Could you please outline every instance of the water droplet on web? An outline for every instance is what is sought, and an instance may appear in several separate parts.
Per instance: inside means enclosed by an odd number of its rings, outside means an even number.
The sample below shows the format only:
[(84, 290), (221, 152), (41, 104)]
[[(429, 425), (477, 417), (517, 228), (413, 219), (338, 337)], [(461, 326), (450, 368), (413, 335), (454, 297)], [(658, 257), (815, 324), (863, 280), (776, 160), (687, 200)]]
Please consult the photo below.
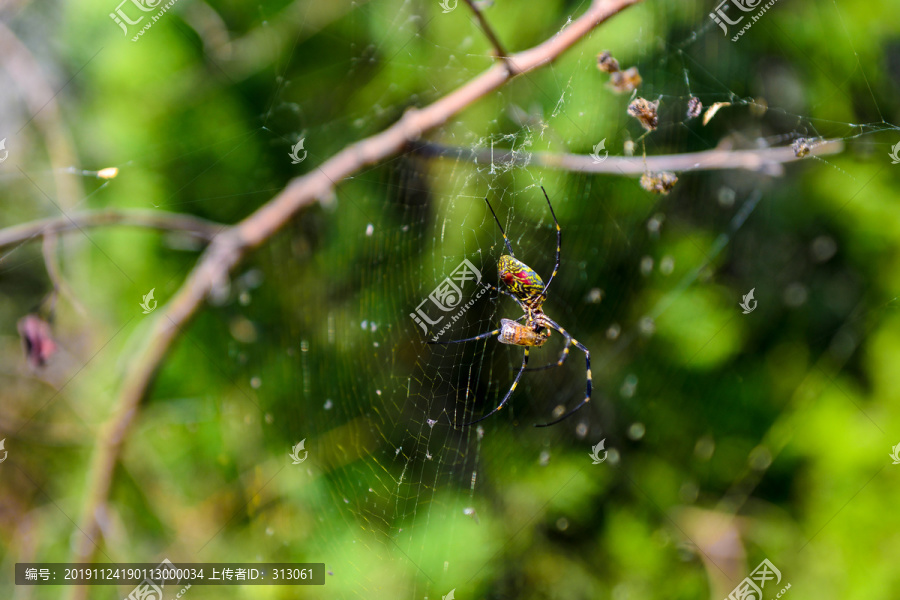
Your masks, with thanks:
[(559, 404), (553, 409), (552, 414), (552, 418), (557, 418), (561, 416), (565, 413), (566, 408), (564, 404)]
[(365, 330), (368, 326), (368, 322), (367, 320), (363, 320), (361, 323), (361, 329)]
[(379, 346), (379, 343), (377, 342), (373, 342), (373, 346), (376, 348), (380, 347)]
[(675, 262), (672, 256), (664, 256), (660, 263), (659, 269), (662, 274), (667, 276), (671, 274), (674, 270)]
[(266, 530), (266, 534), (270, 536), (272, 536), (274, 533), (274, 529), (271, 527), (267, 527)]
[(345, 504), (349, 504), (349, 500), (347, 498), (343, 498), (343, 500)]
[(629, 428), (628, 433), (628, 437), (633, 440), (638, 440), (642, 439), (645, 434), (645, 425), (639, 422), (634, 422)]
[(478, 440), (483, 439), (484, 435), (484, 431), (483, 427), (479, 425), (476, 429), (477, 438), (480, 439)]
[(694, 454), (700, 461), (708, 461), (713, 455), (715, 448), (715, 443), (713, 437), (706, 435), (697, 440), (694, 450)]
[(365, 233), (367, 237), (371, 237), (373, 235), (374, 231), (374, 225), (370, 223), (367, 226)]
[(656, 213), (648, 220), (646, 226), (650, 235), (655, 238), (659, 235), (663, 221), (665, 220), (665, 215), (661, 213)]
[(259, 389), (261, 386), (261, 381), (260, 377), (256, 376), (255, 376), (250, 379), (250, 384), (253, 389)]
[(382, 395), (382, 391), (381, 390), (377, 390), (375, 391), (376, 395), (380, 396)]
[(621, 332), (621, 327), (617, 324), (612, 324), (606, 331), (606, 337), (611, 340), (614, 340), (618, 338)]
[(620, 455), (617, 449), (612, 448), (608, 450), (608, 461), (612, 464), (618, 464), (620, 461)]
[(476, 512), (474, 508), (470, 507), (468, 507), (463, 509), (463, 513), (464, 515), (472, 517), (476, 524), (478, 524), (479, 520)]
[(837, 250), (836, 242), (830, 236), (822, 235), (815, 238), (811, 245), (811, 252), (813, 259), (817, 262), (825, 262), (834, 256)]
[(724, 187), (719, 190), (718, 197), (718, 202), (721, 206), (726, 208), (731, 207), (734, 203), (736, 194), (734, 190), (728, 187)]
[(651, 274), (654, 266), (654, 261), (652, 257), (646, 256), (641, 259), (640, 268), (642, 275), (647, 276)]
[(588, 425), (585, 423), (579, 423), (576, 427), (575, 432), (578, 439), (583, 439), (587, 436), (588, 432)]
[(331, 399), (327, 399), (323, 406), (325, 410), (331, 410), (333, 407), (333, 403)]
[(634, 396), (638, 383), (638, 379), (636, 375), (632, 374), (628, 374), (625, 378), (622, 385), (620, 389), (620, 395), (624, 398), (630, 398)]
[(244, 291), (240, 293), (238, 298), (239, 302), (242, 306), (246, 306), (250, 304), (251, 300), (251, 295), (248, 291)]
[(437, 422), (437, 420), (429, 419), (427, 419), (427, 423), (430, 428), (433, 428), (434, 426)]
[(645, 317), (640, 320), (639, 328), (642, 335), (647, 336), (652, 335), (655, 331), (655, 323), (653, 319), (649, 317)]
[(797, 282), (795, 282), (788, 285), (784, 292), (784, 301), (787, 306), (794, 308), (801, 306), (806, 302), (808, 295), (805, 286)]
[(546, 466), (549, 464), (551, 455), (548, 451), (545, 450), (540, 453), (539, 460), (539, 466)]
[(587, 296), (587, 302), (596, 304), (601, 302), (604, 295), (604, 291), (599, 288), (592, 288), (589, 292)]
[(563, 517), (560, 517), (556, 522), (556, 526), (559, 531), (566, 531), (568, 528), (569, 524), (567, 519)]

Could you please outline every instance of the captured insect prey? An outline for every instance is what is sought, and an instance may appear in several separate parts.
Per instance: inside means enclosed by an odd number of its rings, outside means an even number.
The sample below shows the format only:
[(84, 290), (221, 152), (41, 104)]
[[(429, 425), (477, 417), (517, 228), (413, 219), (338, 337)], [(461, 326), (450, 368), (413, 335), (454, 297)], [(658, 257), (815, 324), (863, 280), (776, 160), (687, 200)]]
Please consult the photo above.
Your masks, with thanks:
[(498, 262), (499, 277), (507, 289), (491, 288), (510, 297), (518, 303), (525, 315), (515, 320), (501, 319), (501, 328), (474, 337), (457, 340), (431, 341), (426, 343), (442, 345), (474, 341), (497, 336), (501, 343), (523, 347), (524, 351), (522, 364), (517, 373), (511, 386), (498, 406), (485, 415), (462, 426), (470, 426), (492, 416), (507, 404), (528, 364), (529, 348), (542, 346), (555, 330), (567, 340), (565, 346), (555, 366), (561, 366), (569, 355), (569, 346), (574, 346), (584, 353), (586, 364), (586, 391), (584, 399), (572, 409), (556, 420), (534, 426), (541, 427), (553, 425), (569, 417), (591, 400), (592, 382), (589, 350), (543, 312), (542, 305), (546, 299), (548, 287), (557, 273), (560, 265), (561, 229), (545, 189), (541, 187), (553, 218), (557, 233), (557, 242), (555, 266), (546, 284), (535, 271), (515, 257), (509, 240), (489, 201), (485, 200), (502, 235), (509, 254), (501, 256)]

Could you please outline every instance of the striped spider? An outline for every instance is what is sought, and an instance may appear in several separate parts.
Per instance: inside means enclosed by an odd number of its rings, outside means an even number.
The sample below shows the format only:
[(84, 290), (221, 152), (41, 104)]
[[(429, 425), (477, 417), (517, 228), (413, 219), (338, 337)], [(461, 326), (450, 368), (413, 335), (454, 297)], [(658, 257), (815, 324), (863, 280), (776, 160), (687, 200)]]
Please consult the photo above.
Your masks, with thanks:
[(555, 267), (546, 284), (535, 271), (515, 257), (509, 239), (486, 196), (485, 200), (502, 235), (509, 254), (501, 256), (498, 262), (499, 277), (507, 289), (491, 288), (513, 298), (524, 312), (523, 316), (515, 320), (501, 319), (500, 328), (469, 338), (457, 340), (427, 342), (442, 345), (468, 342), (489, 338), (496, 335), (499, 342), (522, 347), (524, 351), (522, 363), (510, 388), (498, 406), (485, 415), (462, 426), (470, 426), (492, 416), (506, 405), (516, 388), (523, 373), (527, 368), (530, 347), (541, 347), (555, 330), (566, 338), (566, 344), (557, 362), (548, 366), (561, 366), (568, 356), (571, 346), (575, 346), (584, 353), (586, 362), (586, 391), (584, 399), (576, 406), (559, 418), (547, 423), (534, 425), (539, 428), (556, 424), (572, 415), (591, 400), (592, 382), (589, 350), (543, 312), (542, 306), (547, 296), (547, 289), (558, 271), (560, 263), (561, 229), (545, 190), (541, 187), (555, 224), (557, 235)]

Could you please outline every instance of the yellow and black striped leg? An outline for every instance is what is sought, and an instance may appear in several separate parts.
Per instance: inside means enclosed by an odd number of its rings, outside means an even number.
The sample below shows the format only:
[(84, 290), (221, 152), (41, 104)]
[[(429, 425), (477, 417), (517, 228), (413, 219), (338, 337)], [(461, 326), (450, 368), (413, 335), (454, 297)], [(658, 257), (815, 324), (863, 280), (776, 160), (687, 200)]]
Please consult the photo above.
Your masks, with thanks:
[(443, 345), (466, 342), (471, 341), (475, 341), (488, 338), (499, 334), (502, 330), (498, 329), (488, 332), (484, 333), (474, 337), (456, 340), (438, 341), (426, 341), (427, 344), (439, 345)]
[(562, 351), (557, 362), (547, 364), (542, 366), (536, 367), (531, 367), (525, 370), (530, 372), (544, 370), (557, 367), (562, 366), (568, 357), (570, 352), (571, 339), (567, 339), (566, 345)]
[(501, 410), (507, 403), (515, 390), (520, 379), (527, 366), (529, 355), (529, 349), (526, 345), (524, 349), (522, 366), (520, 368), (510, 388), (503, 399), (497, 407), (487, 414), (461, 426), (467, 427), (477, 423), (491, 416)]
[(588, 349), (574, 338), (560, 326), (545, 316), (542, 319), (544, 325), (557, 331), (567, 339), (567, 349), (569, 344), (573, 345), (584, 353), (586, 362), (586, 393), (583, 401), (559, 418), (553, 421), (542, 424), (536, 424), (535, 427), (546, 427), (556, 424), (569, 417), (590, 402), (592, 393), (592, 377), (590, 361), (590, 353)]
[(504, 240), (505, 245), (510, 255), (514, 257), (515, 256), (508, 238), (497, 216), (489, 202), (487, 197), (485, 197), (485, 201), (489, 208), (497, 225), (500, 230)]
[(547, 194), (542, 185), (541, 187), (542, 191), (544, 195), (553, 218), (557, 234), (557, 244), (556, 251), (555, 266), (540, 295), (541, 299), (546, 298), (548, 287), (558, 272), (560, 264), (561, 242), (561, 229)]

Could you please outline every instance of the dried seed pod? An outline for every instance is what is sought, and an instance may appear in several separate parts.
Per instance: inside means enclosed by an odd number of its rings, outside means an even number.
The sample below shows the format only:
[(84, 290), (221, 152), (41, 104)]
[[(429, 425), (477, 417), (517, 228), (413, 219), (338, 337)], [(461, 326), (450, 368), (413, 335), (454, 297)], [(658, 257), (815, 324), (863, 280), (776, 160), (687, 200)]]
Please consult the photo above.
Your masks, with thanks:
[(731, 106), (731, 102), (716, 102), (708, 108), (703, 118), (703, 126), (707, 125), (708, 123), (715, 115), (720, 109), (724, 107)]
[(679, 178), (672, 172), (663, 171), (661, 172), (648, 172), (642, 175), (640, 182), (641, 187), (646, 190), (655, 194), (662, 194), (667, 195), (673, 188)]
[(602, 51), (597, 57), (598, 69), (603, 72), (610, 73), (615, 73), (619, 71), (619, 62), (613, 57), (609, 51)]
[(29, 314), (18, 321), (18, 330), (23, 342), (26, 358), (33, 367), (38, 368), (43, 367), (49, 359), (58, 349), (53, 339), (50, 326), (45, 320), (34, 314)]
[(658, 112), (659, 100), (654, 102), (650, 102), (643, 98), (639, 97), (630, 103), (627, 110), (628, 114), (638, 119), (647, 131), (652, 131), (656, 129), (658, 124)]
[(809, 154), (811, 148), (811, 144), (809, 139), (803, 138), (798, 138), (793, 142), (792, 146), (795, 156), (800, 158), (804, 157)]
[(612, 89), (618, 93), (629, 93), (633, 91), (642, 84), (642, 79), (636, 67), (630, 67), (624, 71), (612, 72), (609, 84)]
[(687, 118), (692, 119), (697, 117), (701, 114), (703, 105), (699, 98), (693, 96), (688, 100), (687, 111)]

